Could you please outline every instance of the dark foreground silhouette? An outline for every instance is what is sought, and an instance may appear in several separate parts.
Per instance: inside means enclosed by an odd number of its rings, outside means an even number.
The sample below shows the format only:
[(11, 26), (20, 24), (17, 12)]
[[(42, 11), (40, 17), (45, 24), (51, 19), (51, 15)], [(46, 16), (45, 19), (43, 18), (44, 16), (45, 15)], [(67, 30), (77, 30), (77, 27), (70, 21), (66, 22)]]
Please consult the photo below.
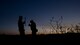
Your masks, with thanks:
[(18, 22), (18, 26), (19, 32), (21, 36), (25, 35), (25, 31), (24, 27), (25, 21), (23, 21), (23, 16), (19, 16)]
[[(49, 45), (54, 44), (52, 45), (57, 44), (63, 44), (63, 45), (71, 43), (74, 44), (75, 43), (78, 44), (79, 43), (80, 45), (79, 41), (80, 43), (80, 33), (71, 33), (67, 34), (55, 34), (41, 35), (37, 35), (34, 40), (33, 37), (30, 35), (21, 36), (19, 35), (0, 35), (0, 42), (11, 42), (16, 43), (14, 42), (19, 42), (20, 45), (22, 42), (27, 45), (27, 44), (31, 45), (35, 44), (39, 45), (38, 44), (44, 45), (42, 44), (48, 44)], [(76, 42), (77, 42), (78, 43), (76, 43)]]
[(32, 37), (35, 38), (36, 36), (36, 32), (38, 31), (36, 27), (36, 23), (32, 20), (30, 20), (29, 26), (30, 26), (32, 33)]

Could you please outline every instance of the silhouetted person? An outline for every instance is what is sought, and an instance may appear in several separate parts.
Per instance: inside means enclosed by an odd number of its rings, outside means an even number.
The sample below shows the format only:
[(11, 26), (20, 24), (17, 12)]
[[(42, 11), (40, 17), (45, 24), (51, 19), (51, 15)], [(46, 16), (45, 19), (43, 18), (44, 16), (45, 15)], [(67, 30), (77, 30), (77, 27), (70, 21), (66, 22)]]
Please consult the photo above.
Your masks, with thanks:
[(24, 27), (25, 21), (23, 21), (23, 17), (21, 16), (19, 16), (18, 25), (19, 30), (20, 34), (21, 35), (25, 35), (25, 31)]
[(30, 24), (29, 25), (31, 29), (32, 33), (32, 36), (35, 37), (36, 35), (37, 30), (38, 31), (36, 28), (36, 23), (32, 20), (30, 20)]

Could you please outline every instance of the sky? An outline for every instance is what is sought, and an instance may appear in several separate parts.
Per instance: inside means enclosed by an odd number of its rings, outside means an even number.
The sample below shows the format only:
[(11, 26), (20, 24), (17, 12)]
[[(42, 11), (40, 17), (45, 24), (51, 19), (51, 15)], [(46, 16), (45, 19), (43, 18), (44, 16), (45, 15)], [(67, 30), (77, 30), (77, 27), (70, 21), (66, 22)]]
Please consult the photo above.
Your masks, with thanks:
[(26, 16), (26, 21), (25, 32), (26, 34), (30, 34), (31, 32), (30, 27), (28, 25), (30, 20), (32, 19), (36, 22), (38, 31), (38, 33), (45, 33), (45, 29), (48, 30), (46, 32), (49, 33), (50, 32), (49, 29), (50, 31), (49, 27), (50, 27), (49, 23), (50, 19), (54, 16), (54, 17), (56, 20), (60, 18), (60, 16), (63, 16), (63, 24), (76, 24), (80, 22), (80, 1), (78, 0), (0, 0), (0, 34), (19, 34), (18, 27), (18, 23), (17, 25), (18, 19), (19, 16), (23, 16), (25, 18)]

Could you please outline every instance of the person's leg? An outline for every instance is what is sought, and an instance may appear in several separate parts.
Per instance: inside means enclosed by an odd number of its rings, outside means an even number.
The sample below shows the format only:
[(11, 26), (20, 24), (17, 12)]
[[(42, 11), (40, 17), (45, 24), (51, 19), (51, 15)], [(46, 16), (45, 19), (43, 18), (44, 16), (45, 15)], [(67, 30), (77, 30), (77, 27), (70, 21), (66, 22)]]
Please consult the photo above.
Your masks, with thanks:
[(25, 33), (24, 31), (23, 31), (21, 31), (21, 35), (23, 35), (24, 37)]
[(19, 29), (19, 35), (21, 35), (21, 29)]

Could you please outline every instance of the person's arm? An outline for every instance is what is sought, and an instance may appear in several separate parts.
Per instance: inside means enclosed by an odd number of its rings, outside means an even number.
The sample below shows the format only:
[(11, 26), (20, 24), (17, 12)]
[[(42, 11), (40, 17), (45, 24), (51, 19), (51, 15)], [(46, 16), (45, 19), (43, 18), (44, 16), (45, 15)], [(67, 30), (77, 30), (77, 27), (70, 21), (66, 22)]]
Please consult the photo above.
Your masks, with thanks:
[(27, 23), (25, 22), (24, 20), (23, 24)]
[(30, 24), (27, 26), (31, 26), (31, 24)]
[(23, 24), (26, 24), (26, 17), (23, 22)]

